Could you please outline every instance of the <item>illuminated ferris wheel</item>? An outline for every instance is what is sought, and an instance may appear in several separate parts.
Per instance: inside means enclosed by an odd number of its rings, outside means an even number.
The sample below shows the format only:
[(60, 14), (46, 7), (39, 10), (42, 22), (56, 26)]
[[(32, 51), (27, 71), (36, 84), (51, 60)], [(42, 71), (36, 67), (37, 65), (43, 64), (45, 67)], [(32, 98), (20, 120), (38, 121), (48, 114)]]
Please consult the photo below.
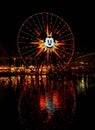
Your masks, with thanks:
[(46, 66), (47, 68), (48, 69), (52, 68), (53, 70), (54, 68), (58, 70), (63, 69), (69, 64), (72, 58), (74, 51), (74, 37), (72, 32), (70, 28), (66, 22), (60, 17), (53, 13), (41, 12), (42, 13), (37, 13), (27, 18), (22, 24), (19, 30), (17, 38), (17, 43), (18, 51), (26, 66), (38, 66), (38, 68), (42, 68)]

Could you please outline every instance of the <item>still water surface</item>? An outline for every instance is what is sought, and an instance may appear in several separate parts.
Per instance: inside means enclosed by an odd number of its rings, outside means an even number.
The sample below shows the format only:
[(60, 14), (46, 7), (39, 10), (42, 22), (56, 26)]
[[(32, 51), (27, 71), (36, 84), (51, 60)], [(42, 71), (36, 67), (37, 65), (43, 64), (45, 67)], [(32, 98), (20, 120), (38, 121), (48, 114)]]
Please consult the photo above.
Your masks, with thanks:
[[(20, 75), (7, 77), (0, 77), (0, 103), (1, 109), (0, 107), (1, 114), (0, 112), (3, 121), (1, 122), (8, 122), (8, 127), (13, 129), (20, 130), (51, 130), (49, 129), (56, 130), (64, 130), (70, 129), (70, 127), (74, 121), (77, 110), (77, 99), (78, 95), (86, 95), (86, 93), (89, 87), (93, 87), (93, 84), (95, 84), (95, 79), (94, 81), (95, 75), (93, 74), (85, 74), (81, 73), (83, 74), (77, 74), (71, 75), (67, 74), (63, 75)], [(13, 123), (14, 127), (10, 127)], [(3, 110), (3, 114), (2, 116), (2, 112)]]

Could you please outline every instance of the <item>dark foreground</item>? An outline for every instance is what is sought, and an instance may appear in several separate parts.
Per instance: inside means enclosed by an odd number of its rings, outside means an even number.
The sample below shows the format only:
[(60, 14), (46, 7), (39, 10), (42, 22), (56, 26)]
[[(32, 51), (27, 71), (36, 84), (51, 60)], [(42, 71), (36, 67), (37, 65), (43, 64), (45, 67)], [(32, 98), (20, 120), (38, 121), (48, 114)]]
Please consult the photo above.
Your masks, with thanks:
[[(94, 102), (95, 98), (95, 89), (93, 88), (89, 90), (88, 90), (86, 95), (79, 95), (77, 98), (77, 109), (75, 117), (73, 123), (69, 125), (64, 128), (64, 126), (60, 126), (60, 129), (61, 130), (61, 128), (67, 130), (79, 130), (88, 128), (90, 130), (95, 129), (95, 100)], [(0, 130), (6, 130), (4, 129), (15, 130), (24, 130), (24, 128), (22, 128), (20, 124), (18, 119), (17, 106), (17, 97), (14, 92), (12, 88), (3, 88), (1, 85), (0, 87)], [(39, 127), (38, 130), (40, 129)], [(57, 129), (59, 128), (54, 128)], [(34, 129), (33, 127), (32, 129)], [(47, 128), (48, 130), (48, 127)]]
[(92, 88), (88, 90), (86, 95), (79, 95), (79, 97), (77, 101), (77, 110), (75, 119), (71, 128), (75, 130), (87, 129), (90, 130), (95, 129), (95, 101), (94, 103), (95, 95), (95, 88)]

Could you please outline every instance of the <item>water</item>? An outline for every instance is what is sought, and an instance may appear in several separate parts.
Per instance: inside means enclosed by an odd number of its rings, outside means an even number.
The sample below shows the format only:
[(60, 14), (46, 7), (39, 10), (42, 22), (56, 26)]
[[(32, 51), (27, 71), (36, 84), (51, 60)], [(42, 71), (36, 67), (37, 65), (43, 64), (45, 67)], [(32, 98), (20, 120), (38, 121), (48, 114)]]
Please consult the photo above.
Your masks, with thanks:
[[(85, 123), (90, 123), (92, 126), (92, 118), (90, 114), (94, 115), (94, 109), (92, 103), (88, 101), (94, 98), (95, 73), (83, 74), (85, 73), (78, 74), (76, 73), (72, 75), (68, 73), (67, 73), (63, 75), (20, 75), (7, 77), (0, 77), (0, 113), (1, 125), (0, 127), (4, 129), (7, 126), (8, 129), (21, 130), (51, 130), (49, 129), (56, 130), (62, 130), (81, 129), (84, 125), (86, 128), (87, 124)], [(87, 114), (91, 118), (89, 121), (87, 116)], [(92, 107), (89, 107), (89, 103), (90, 105)]]

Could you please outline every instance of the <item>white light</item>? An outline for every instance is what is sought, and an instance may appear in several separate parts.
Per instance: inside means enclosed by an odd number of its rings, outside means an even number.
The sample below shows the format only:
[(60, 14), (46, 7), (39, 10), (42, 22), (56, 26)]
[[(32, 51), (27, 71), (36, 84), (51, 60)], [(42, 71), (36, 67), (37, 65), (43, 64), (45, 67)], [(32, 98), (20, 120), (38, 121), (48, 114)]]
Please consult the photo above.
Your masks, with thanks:
[(53, 38), (51, 37), (52, 38), (47, 37), (45, 40), (44, 45), (49, 48), (50, 48), (54, 47), (55, 43)]

